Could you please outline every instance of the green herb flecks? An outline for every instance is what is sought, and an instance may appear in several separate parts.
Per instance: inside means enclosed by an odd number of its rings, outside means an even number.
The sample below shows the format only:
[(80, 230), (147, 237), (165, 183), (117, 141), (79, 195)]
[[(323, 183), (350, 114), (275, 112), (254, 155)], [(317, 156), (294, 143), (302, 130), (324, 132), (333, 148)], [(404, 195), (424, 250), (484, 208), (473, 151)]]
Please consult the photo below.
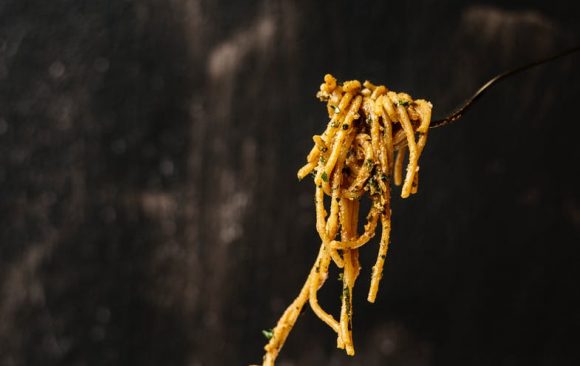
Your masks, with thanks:
[(368, 179), (366, 187), (369, 192), (369, 193), (371, 196), (381, 192), (381, 189), (379, 185), (374, 176), (373, 176)]
[(322, 180), (325, 180), (323, 181), (328, 182), (328, 177), (326, 172), (323, 172), (321, 175)]
[(262, 330), (262, 333), (264, 337), (268, 340), (271, 340), (274, 334), (273, 333), (273, 329), (268, 329), (270, 330)]
[(343, 297), (345, 302), (348, 321), (348, 329), (351, 330), (352, 328), (352, 313), (350, 297), (350, 290), (348, 286), (344, 286), (343, 289)]

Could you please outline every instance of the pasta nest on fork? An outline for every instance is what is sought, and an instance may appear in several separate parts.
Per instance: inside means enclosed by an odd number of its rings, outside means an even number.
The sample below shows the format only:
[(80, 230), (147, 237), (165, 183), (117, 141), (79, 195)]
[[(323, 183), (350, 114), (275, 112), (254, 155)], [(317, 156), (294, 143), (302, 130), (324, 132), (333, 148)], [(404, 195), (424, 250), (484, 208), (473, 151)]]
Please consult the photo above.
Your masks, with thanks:
[[(314, 313), (337, 334), (337, 347), (345, 350), (348, 355), (355, 355), (352, 333), (353, 308), (352, 303), (353, 289), (361, 268), (359, 261), (359, 249), (373, 238), (379, 221), (382, 229), (377, 258), (372, 270), (371, 281), (367, 299), (371, 303), (375, 301), (388, 249), (391, 225), (391, 182), (401, 187), (401, 197), (406, 198), (417, 192), (419, 176), (419, 159), (426, 144), (432, 109), (431, 103), (423, 99), (413, 100), (408, 94), (391, 92), (385, 86), (354, 80), (338, 84), (333, 75), (327, 74), (316, 97), (325, 102), (329, 120), (325, 130), (319, 135), (313, 136), (314, 145), (307, 157), (307, 163), (297, 173), (299, 180), (312, 175), (315, 186), (316, 228), (322, 242), (316, 260), (298, 296), (285, 311), (274, 329), (268, 332), (269, 343), (265, 347), (263, 365), (272, 366), (304, 305), (308, 302)], [(317, 293), (327, 278), (331, 262), (341, 270), (342, 289), (340, 314), (337, 319), (318, 304)], [(366, 195), (372, 202), (361, 234), (357, 228), (358, 224), (360, 201)], [(325, 204), (325, 195), (330, 202), (328, 209)], [(402, 171), (407, 157), (406, 171)]]

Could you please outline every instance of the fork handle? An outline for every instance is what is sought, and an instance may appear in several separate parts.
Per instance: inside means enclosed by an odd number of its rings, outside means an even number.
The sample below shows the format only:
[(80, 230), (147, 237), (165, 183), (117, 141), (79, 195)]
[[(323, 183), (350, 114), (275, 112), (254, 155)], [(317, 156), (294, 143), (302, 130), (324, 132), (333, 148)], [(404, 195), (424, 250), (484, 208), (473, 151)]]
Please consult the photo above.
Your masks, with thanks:
[(488, 81), (482, 86), (459, 108), (451, 114), (444, 118), (431, 121), (430, 128), (434, 128), (443, 126), (455, 121), (463, 116), (467, 109), (485, 93), (491, 86), (508, 77), (542, 64), (552, 61), (571, 54), (580, 51), (580, 44), (551, 56), (537, 60), (533, 62), (520, 66), (497, 75)]

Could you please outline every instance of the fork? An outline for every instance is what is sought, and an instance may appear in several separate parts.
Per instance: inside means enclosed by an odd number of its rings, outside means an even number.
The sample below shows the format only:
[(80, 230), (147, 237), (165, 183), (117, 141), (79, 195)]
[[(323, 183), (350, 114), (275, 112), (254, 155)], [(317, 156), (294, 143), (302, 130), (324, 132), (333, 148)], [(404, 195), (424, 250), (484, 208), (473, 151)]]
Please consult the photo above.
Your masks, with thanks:
[(535, 61), (512, 69), (499, 74), (492, 78), (480, 87), (476, 92), (451, 114), (443, 118), (435, 120), (431, 122), (430, 128), (435, 128), (447, 125), (461, 118), (470, 107), (487, 91), (494, 85), (495, 85), (500, 81), (511, 76), (532, 68), (574, 53), (580, 51), (580, 45), (568, 49), (554, 55), (544, 58)]

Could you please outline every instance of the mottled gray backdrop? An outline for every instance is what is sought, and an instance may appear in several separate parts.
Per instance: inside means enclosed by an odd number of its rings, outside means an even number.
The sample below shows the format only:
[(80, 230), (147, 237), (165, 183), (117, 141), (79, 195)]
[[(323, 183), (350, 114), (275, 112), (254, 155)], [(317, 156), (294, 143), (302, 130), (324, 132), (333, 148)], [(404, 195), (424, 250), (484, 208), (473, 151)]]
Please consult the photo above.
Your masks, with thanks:
[[(260, 330), (272, 327), (303, 282), (319, 245), (315, 231), (311, 181), (297, 182), (295, 175), (312, 143), (310, 137), (326, 123), (324, 107), (313, 97), (326, 71), (343, 79), (366, 78), (432, 101), (437, 115), (444, 115), (496, 72), (580, 43), (580, 11), (573, 1), (412, 1), (331, 1), (101, 0), (0, 0), (0, 366), (72, 365), (243, 365), (260, 362), (265, 341)], [(373, 306), (365, 301), (376, 242), (362, 249), (363, 270), (356, 290), (354, 318), (356, 357), (351, 359), (335, 348), (335, 335), (307, 310), (300, 318), (281, 355), (279, 365), (574, 365), (580, 358), (579, 335), (580, 226), (578, 114), (580, 100), (580, 54), (513, 78), (490, 92), (457, 124), (433, 131), (422, 161), (420, 193), (407, 200), (395, 199), (392, 244), (378, 301)], [(335, 270), (321, 294), (321, 304), (336, 312), (339, 288)]]

